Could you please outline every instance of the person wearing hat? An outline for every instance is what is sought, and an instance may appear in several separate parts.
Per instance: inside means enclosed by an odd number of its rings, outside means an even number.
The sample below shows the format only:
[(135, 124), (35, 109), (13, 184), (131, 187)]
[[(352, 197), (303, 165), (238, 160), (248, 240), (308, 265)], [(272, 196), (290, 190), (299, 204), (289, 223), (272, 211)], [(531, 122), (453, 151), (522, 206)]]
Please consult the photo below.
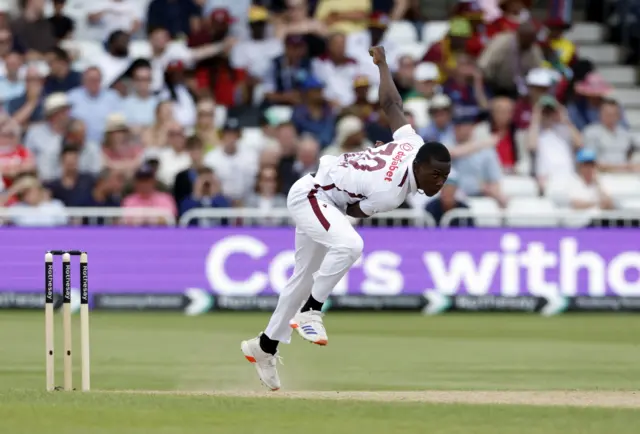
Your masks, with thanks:
[[(437, 226), (439, 226), (443, 216), (449, 211), (456, 209), (469, 209), (469, 207), (464, 201), (460, 200), (463, 195), (459, 191), (458, 187), (459, 183), (456, 172), (452, 172), (448, 178), (439, 194), (427, 203), (425, 210), (434, 218)], [(450, 227), (474, 227), (475, 225), (472, 218), (453, 218), (449, 224)]]
[(583, 146), (582, 136), (572, 123), (565, 108), (552, 95), (544, 95), (534, 107), (531, 122), (526, 135), (527, 148), (531, 152), (535, 152), (535, 171), (537, 180), (543, 192), (549, 177), (557, 173), (569, 173), (574, 171), (574, 153)]
[(455, 68), (456, 62), (455, 54), (467, 52), (467, 43), (473, 35), (473, 29), (468, 19), (457, 17), (450, 20), (449, 25), (449, 32), (442, 40), (432, 45), (423, 57), (422, 61), (436, 64), (439, 69), (439, 82), (444, 82), (448, 77), (449, 71)]
[(343, 109), (340, 116), (349, 115), (354, 115), (361, 119), (363, 122), (367, 122), (376, 113), (376, 105), (369, 101), (370, 89), (370, 81), (366, 75), (361, 75), (355, 78), (353, 85), (356, 98), (354, 104)]
[(531, 19), (531, 14), (530, 9), (532, 4), (532, 0), (499, 0), (499, 6), (502, 12), (501, 16), (487, 25), (487, 37), (492, 38), (500, 33), (516, 31), (520, 24)]
[(309, 76), (302, 84), (302, 103), (296, 106), (294, 109), (291, 120), (294, 124), (299, 134), (309, 133), (316, 137), (323, 148), (327, 146), (333, 141), (335, 130), (336, 117), (332, 108), (323, 95), (324, 84), (313, 76)]
[(452, 17), (457, 18), (462, 18), (468, 20), (471, 25), (473, 33), (471, 37), (467, 40), (466, 47), (466, 53), (475, 58), (480, 55), (490, 38), (487, 34), (487, 27), (485, 23), (485, 17), (490, 15), (482, 8), (487, 4), (481, 5), (478, 0), (460, 0), (454, 7)]
[(307, 45), (303, 35), (288, 34), (285, 40), (285, 53), (273, 60), (271, 64), (270, 74), (265, 78), (264, 85), (264, 89), (265, 93), (264, 98), (266, 105), (297, 105), (300, 101), (300, 90), (304, 82), (308, 76), (313, 75), (311, 61), (307, 54)]
[(122, 202), (122, 206), (125, 210), (123, 220), (123, 224), (131, 226), (145, 226), (168, 225), (172, 223), (161, 216), (149, 214), (127, 213), (126, 208), (148, 208), (166, 212), (170, 216), (177, 217), (177, 207), (172, 196), (165, 192), (159, 191), (156, 187), (156, 174), (154, 169), (148, 164), (143, 164), (134, 172), (134, 181), (133, 192), (125, 197)]
[[(596, 72), (591, 72), (582, 80), (574, 85), (575, 95), (569, 103), (567, 107), (571, 121), (579, 130), (583, 130), (587, 126), (598, 121), (600, 117), (600, 108), (603, 101), (610, 97), (613, 87), (605, 80), (603, 76)], [(630, 128), (625, 118), (624, 111), (620, 106), (621, 111), (619, 124), (626, 128)]]
[(354, 116), (346, 116), (339, 121), (336, 127), (336, 136), (333, 144), (323, 150), (322, 155), (327, 155), (338, 156), (345, 153), (359, 152), (364, 150), (372, 145), (365, 135), (363, 122), (358, 118)]
[(409, 92), (407, 94), (404, 99), (406, 101), (410, 100), (414, 98), (419, 98), (429, 100), (437, 93), (438, 93), (439, 87), (438, 81), (440, 76), (438, 67), (436, 64), (429, 62), (422, 62), (416, 66), (414, 73), (414, 88)]
[(105, 127), (104, 139), (102, 144), (104, 164), (106, 168), (121, 171), (130, 176), (134, 173), (137, 167), (142, 163), (144, 155), (144, 151), (141, 145), (134, 141), (126, 119), (122, 113), (113, 113), (108, 116)]
[(452, 122), (453, 116), (453, 107), (451, 99), (446, 94), (438, 94), (433, 97), (429, 104), (429, 115), (431, 122), (425, 127), (418, 132), (425, 141), (435, 141), (443, 143), (452, 143), (454, 140), (454, 127)]
[(213, 169), (221, 184), (223, 194), (237, 205), (241, 205), (251, 192), (253, 187), (258, 168), (257, 155), (253, 152), (245, 150), (238, 145), (242, 134), (240, 122), (237, 118), (230, 117), (226, 121), (222, 130), (220, 146), (207, 153), (204, 159), (204, 165)]
[(553, 71), (546, 68), (534, 68), (526, 75), (527, 94), (520, 96), (516, 103), (514, 118), (516, 128), (521, 129), (528, 129), (531, 119), (533, 107), (543, 95), (550, 94), (552, 87), (555, 83)]
[(315, 18), (323, 22), (328, 26), (330, 31), (348, 34), (366, 29), (367, 25), (367, 21), (371, 12), (371, 2), (368, 0), (324, 0), (317, 3), (315, 14)]

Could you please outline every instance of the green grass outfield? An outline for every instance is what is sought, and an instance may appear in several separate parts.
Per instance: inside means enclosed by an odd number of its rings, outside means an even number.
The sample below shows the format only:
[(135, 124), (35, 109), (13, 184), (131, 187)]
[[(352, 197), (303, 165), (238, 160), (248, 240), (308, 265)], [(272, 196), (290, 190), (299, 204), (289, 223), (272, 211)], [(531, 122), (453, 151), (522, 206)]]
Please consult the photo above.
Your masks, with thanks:
[[(0, 317), (0, 432), (9, 434), (196, 433), (356, 433), (543, 434), (639, 433), (640, 427), (640, 386), (640, 316), (571, 315), (549, 318), (521, 315), (452, 315), (427, 318), (411, 314), (329, 314), (326, 321), (331, 341), (326, 348), (316, 347), (294, 336), (292, 344), (281, 347), (284, 364), (280, 369), (284, 390), (264, 395), (251, 365), (244, 361), (238, 343), (254, 335), (264, 327), (268, 314), (225, 313), (192, 318), (170, 314), (91, 314), (92, 393), (44, 393), (44, 314), (1, 312)], [(61, 317), (56, 318), (57, 384), (62, 384)], [(74, 352), (79, 357), (79, 327), (75, 327)], [(79, 358), (75, 358), (75, 385), (79, 387)], [(349, 391), (377, 392), (363, 395)], [(583, 408), (568, 405), (591, 405)]]

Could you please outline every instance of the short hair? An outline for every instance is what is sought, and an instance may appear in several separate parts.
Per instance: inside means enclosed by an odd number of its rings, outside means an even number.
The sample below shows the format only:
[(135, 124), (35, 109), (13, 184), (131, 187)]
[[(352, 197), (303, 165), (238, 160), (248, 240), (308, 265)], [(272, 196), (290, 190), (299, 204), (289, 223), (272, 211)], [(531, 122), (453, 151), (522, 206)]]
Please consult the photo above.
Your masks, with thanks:
[(206, 166), (205, 166), (198, 169), (197, 172), (198, 175), (209, 175), (209, 174), (213, 175), (214, 173), (214, 172), (210, 167)]
[(53, 54), (57, 60), (60, 60), (69, 63), (71, 62), (71, 58), (68, 52), (65, 50), (57, 46), (52, 48), (49, 52)]
[(203, 148), (204, 144), (202, 140), (199, 136), (195, 135), (191, 135), (186, 141), (186, 148), (190, 150), (198, 148)]
[(70, 154), (75, 154), (79, 155), (80, 151), (76, 146), (65, 144), (62, 149), (60, 153), (60, 159), (64, 158), (65, 155)]
[(605, 98), (602, 100), (601, 107), (607, 105), (613, 106), (617, 108), (620, 108), (620, 104), (619, 103), (616, 99), (610, 98)]
[(431, 141), (427, 142), (421, 146), (417, 153), (414, 161), (419, 164), (430, 163), (433, 161), (447, 163), (451, 162), (451, 156), (446, 146), (439, 142)]

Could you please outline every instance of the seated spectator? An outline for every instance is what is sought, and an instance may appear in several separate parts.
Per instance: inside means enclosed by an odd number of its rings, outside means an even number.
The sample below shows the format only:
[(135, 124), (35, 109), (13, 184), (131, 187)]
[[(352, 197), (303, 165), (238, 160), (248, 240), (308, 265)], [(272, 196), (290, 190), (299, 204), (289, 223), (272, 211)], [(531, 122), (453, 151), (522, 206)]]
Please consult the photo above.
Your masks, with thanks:
[[(571, 121), (579, 130), (583, 130), (587, 126), (598, 121), (600, 116), (600, 107), (604, 99), (608, 97), (613, 89), (604, 79), (600, 74), (593, 72), (588, 74), (583, 81), (576, 83), (575, 88), (575, 95), (572, 101), (568, 103), (567, 108)], [(628, 126), (624, 119), (624, 114), (621, 114), (620, 124), (627, 129)]]
[(207, 152), (219, 145), (219, 134), (215, 125), (215, 103), (211, 100), (201, 100), (197, 105), (197, 119), (195, 127), (195, 133), (200, 139), (204, 145)]
[(456, 65), (451, 71), (449, 75), (449, 79), (443, 84), (442, 91), (451, 98), (453, 104), (454, 114), (462, 116), (474, 116), (479, 117), (489, 109), (489, 102), (485, 85), (483, 80), (482, 73), (477, 67), (473, 59), (465, 53), (456, 54)]
[[(147, 165), (143, 165), (135, 172), (134, 192), (123, 199), (122, 208), (149, 208), (161, 211), (165, 211), (168, 215), (177, 216), (177, 210), (176, 205), (171, 195), (157, 190), (156, 185), (155, 173), (151, 167)], [(123, 224), (135, 226), (160, 225), (167, 225), (172, 223), (163, 217), (143, 213), (125, 211), (125, 215), (123, 219)]]
[(346, 47), (347, 55), (357, 61), (359, 65), (359, 73), (367, 77), (370, 82), (376, 86), (379, 84), (379, 72), (377, 67), (372, 61), (368, 51), (370, 47), (381, 45), (385, 48), (386, 59), (392, 73), (398, 69), (399, 51), (399, 47), (391, 40), (385, 38), (385, 34), (391, 21), (388, 15), (378, 12), (373, 12), (369, 19), (368, 28), (364, 31), (352, 33), (347, 36)]
[[(103, 155), (100, 143), (93, 142), (86, 140), (86, 129), (84, 124), (81, 120), (73, 119), (69, 122), (63, 141), (63, 146), (74, 147), (79, 153), (79, 171), (96, 176), (102, 171), (103, 165)], [(59, 167), (54, 171), (59, 173)]]
[(354, 116), (348, 116), (341, 119), (338, 123), (336, 129), (336, 139), (332, 145), (324, 149), (321, 155), (329, 155), (338, 156), (344, 153), (351, 152), (358, 152), (363, 151), (367, 148), (372, 146), (372, 143), (366, 138), (364, 130), (364, 125), (360, 119)]
[(161, 148), (167, 146), (168, 142), (168, 126), (176, 121), (174, 117), (173, 102), (169, 100), (160, 101), (155, 108), (154, 124), (142, 133), (142, 141), (145, 148)]
[(323, 94), (323, 84), (314, 77), (310, 75), (302, 86), (303, 91), (302, 96), (302, 104), (295, 106), (291, 121), (294, 123), (299, 134), (309, 133), (315, 136), (319, 141), (322, 147), (328, 146), (332, 141), (334, 137), (336, 117), (331, 106), (326, 100)]
[(139, 143), (135, 141), (130, 131), (125, 118), (122, 114), (115, 113), (110, 115), (107, 119), (103, 144), (103, 159), (105, 167), (112, 170), (123, 172), (129, 178), (142, 163), (144, 157), (143, 148)]
[(21, 11), (20, 16), (13, 20), (11, 24), (11, 31), (15, 38), (20, 41), (28, 55), (28, 60), (41, 60), (45, 54), (57, 45), (57, 41), (52, 23), (45, 17), (44, 12), (45, 2), (41, 0), (23, 0), (21, 3)]
[(82, 76), (79, 72), (75, 71), (71, 68), (71, 58), (67, 52), (60, 48), (56, 47), (50, 51), (48, 66), (50, 71), (45, 80), (44, 89), (45, 95), (61, 92), (65, 93), (80, 86), (81, 86)]
[(10, 187), (7, 196), (17, 196), (18, 202), (9, 208), (9, 214), (11, 223), (17, 226), (42, 227), (61, 226), (66, 224), (68, 220), (63, 204), (59, 201), (51, 198), (48, 191), (45, 190), (39, 180), (33, 177), (22, 177)]
[(594, 151), (589, 149), (581, 149), (577, 154), (577, 170), (563, 173), (559, 172), (552, 174), (548, 184), (546, 195), (555, 202), (557, 206), (578, 211), (572, 218), (577, 223), (587, 224), (597, 215), (599, 210), (610, 210), (615, 208), (613, 201), (601, 186), (598, 180), (596, 170), (596, 155)]
[(415, 98), (420, 98), (430, 100), (439, 91), (438, 78), (439, 77), (438, 68), (436, 64), (428, 62), (424, 62), (417, 65), (414, 74), (414, 89), (407, 93), (405, 100), (409, 100)]
[(62, 147), (62, 143), (70, 121), (70, 105), (68, 99), (64, 93), (54, 93), (46, 98), (44, 105), (44, 110), (45, 122), (31, 125), (27, 130), (24, 141), (25, 146), (32, 152), (36, 159), (36, 163), (40, 179), (45, 182), (51, 181), (60, 176), (59, 157)]
[(294, 105), (300, 102), (300, 91), (302, 84), (311, 73), (311, 62), (307, 55), (307, 50), (305, 41), (303, 37), (299, 35), (288, 35), (285, 41), (285, 53), (272, 62), (271, 67), (264, 80), (265, 103), (270, 104), (275, 104)]
[(279, 167), (281, 154), (279, 149), (276, 147), (266, 147), (260, 152), (259, 159), (259, 170), (265, 167), (270, 167), (275, 168)]
[(168, 100), (172, 101), (173, 112), (173, 116), (177, 122), (186, 127), (191, 127), (195, 125), (196, 119), (196, 97), (190, 92), (185, 83), (184, 66), (181, 62), (173, 62), (167, 68), (165, 75), (165, 86), (163, 90), (159, 95), (160, 100)]
[(364, 74), (355, 79), (353, 84), (355, 96), (355, 102), (351, 106), (347, 107), (341, 112), (340, 116), (351, 115), (358, 116), (364, 123), (376, 112), (376, 106), (369, 101), (369, 94), (370, 84), (369, 79)]
[(491, 22), (487, 27), (487, 35), (491, 38), (503, 32), (513, 32), (517, 30), (520, 24), (531, 19), (531, 14), (530, 10), (532, 2), (531, 0), (499, 0), (499, 5), (503, 15)]
[(285, 210), (287, 206), (287, 199), (285, 195), (280, 193), (280, 189), (278, 183), (279, 177), (275, 169), (270, 167), (267, 167), (260, 170), (254, 188), (254, 193), (249, 197), (245, 206), (250, 208), (254, 208), (263, 211), (266, 216), (255, 220), (258, 225), (263, 226), (279, 225), (285, 223), (287, 219), (267, 217), (272, 210)]
[(508, 32), (499, 34), (491, 40), (478, 60), (478, 64), (483, 73), (484, 79), (489, 86), (493, 94), (507, 95), (514, 98), (520, 95), (526, 94), (525, 78), (529, 71), (542, 65), (543, 59), (542, 51), (536, 43), (537, 37), (536, 28), (530, 20), (519, 26), (516, 32)]
[(0, 77), (0, 97), (2, 102), (6, 103), (23, 95), (25, 91), (25, 83), (20, 74), (24, 72), (24, 59), (23, 55), (14, 51), (7, 54), (4, 58), (5, 74)]
[[(26, 50), (19, 40), (16, 39), (8, 28), (4, 27), (0, 27), (0, 75), (5, 73), (4, 59), (8, 54), (12, 52), (16, 52), (24, 56), (26, 54)], [(0, 18), (1, 18), (3, 14), (0, 14)]]
[(365, 125), (365, 131), (366, 137), (370, 143), (375, 143), (379, 141), (386, 143), (390, 142), (394, 140), (392, 134), (388, 120), (383, 110), (380, 107), (367, 121)]
[(299, 179), (298, 175), (293, 169), (297, 156), (297, 149), (299, 142), (299, 137), (296, 132), (295, 125), (290, 122), (277, 125), (275, 136), (279, 145), (278, 149), (280, 158), (278, 164), (277, 171), (280, 177), (280, 185), (284, 194), (287, 194), (292, 185)]
[[(469, 209), (468, 205), (459, 199), (458, 188), (458, 180), (456, 174), (450, 174), (444, 185), (436, 198), (434, 198), (427, 203), (426, 210), (434, 219), (437, 226), (440, 226), (442, 218), (448, 211), (455, 209)], [(474, 221), (470, 218), (454, 218), (449, 222), (449, 227), (474, 227)]]
[(167, 30), (171, 38), (176, 39), (188, 36), (192, 31), (200, 29), (199, 28), (202, 11), (197, 1), (191, 0), (152, 0), (148, 6), (146, 18), (147, 29), (163, 28)]
[(197, 136), (190, 136), (186, 142), (186, 148), (189, 154), (190, 160), (190, 167), (178, 173), (175, 178), (175, 181), (171, 183), (173, 186), (173, 195), (177, 204), (181, 204), (182, 200), (191, 194), (193, 190), (193, 183), (198, 175), (198, 171), (204, 167), (204, 161), (205, 149), (202, 140)]
[(11, 186), (15, 179), (23, 175), (35, 172), (36, 165), (33, 155), (28, 148), (20, 144), (20, 128), (12, 119), (5, 114), (1, 114), (0, 119), (0, 183), (6, 188)]
[(476, 126), (475, 134), (477, 138), (479, 136), (489, 137), (493, 134), (499, 138), (495, 148), (499, 158), (503, 171), (509, 173), (513, 173), (520, 158), (516, 144), (515, 135), (515, 126), (513, 121), (514, 111), (514, 101), (506, 97), (496, 97), (491, 102), (491, 107), (489, 120)]
[(248, 196), (254, 183), (257, 172), (257, 156), (252, 152), (248, 152), (244, 151), (238, 147), (238, 142), (241, 136), (241, 129), (238, 120), (234, 118), (228, 118), (222, 131), (221, 142), (220, 146), (207, 153), (204, 161), (206, 166), (211, 167), (221, 183), (223, 194), (228, 198), (233, 201), (234, 205), (240, 205)]
[(89, 24), (99, 31), (99, 39), (103, 41), (107, 40), (114, 32), (119, 31), (124, 32), (129, 35), (135, 35), (141, 28), (142, 18), (142, 12), (137, 4), (131, 0), (100, 0), (87, 5), (88, 9), (87, 20)]
[(442, 40), (432, 45), (423, 57), (422, 62), (427, 62), (435, 64), (439, 69), (438, 81), (442, 83), (446, 81), (450, 72), (456, 66), (456, 54), (461, 53), (466, 53), (468, 40), (472, 37), (472, 27), (468, 20), (461, 18), (455, 18), (450, 21), (449, 32)]
[(65, 206), (74, 207), (87, 202), (91, 196), (95, 180), (93, 176), (89, 174), (80, 172), (79, 167), (79, 150), (74, 147), (67, 146), (63, 148), (60, 155), (61, 177), (47, 184), (47, 188), (51, 191), (53, 198), (62, 202)]
[(554, 83), (553, 72), (545, 68), (536, 68), (529, 71), (526, 77), (527, 94), (522, 96), (517, 100), (514, 117), (516, 128), (521, 129), (528, 129), (531, 120), (532, 110), (535, 105), (543, 95), (548, 95)]
[(421, 129), (419, 133), (425, 141), (437, 141), (445, 144), (455, 142), (453, 120), (453, 111), (451, 99), (446, 95), (435, 95), (431, 101), (429, 107), (429, 113), (430, 121), (429, 125)]
[(139, 135), (147, 128), (151, 127), (154, 123), (155, 112), (160, 100), (151, 90), (151, 81), (152, 77), (151, 68), (147, 65), (138, 67), (133, 70), (133, 82), (132, 91), (123, 101), (122, 109), (133, 132)]
[(53, 0), (53, 15), (48, 18), (48, 20), (52, 27), (54, 35), (58, 42), (71, 38), (75, 27), (74, 21), (69, 17), (64, 14), (64, 9), (66, 5), (66, 0)]
[(583, 146), (581, 134), (571, 122), (565, 108), (558, 103), (556, 99), (551, 96), (543, 96), (534, 107), (530, 126), (527, 132), (527, 146), (530, 152), (535, 152), (535, 172), (540, 187), (544, 191), (549, 176), (558, 173), (570, 173), (575, 170), (574, 163), (575, 151)]
[(157, 177), (159, 181), (171, 188), (176, 178), (177, 174), (188, 168), (192, 164), (190, 154), (186, 148), (186, 139), (184, 129), (178, 122), (169, 126), (168, 130), (169, 146), (158, 151), (159, 167)]
[(221, 184), (210, 168), (206, 167), (202, 167), (197, 172), (197, 176), (194, 181), (192, 193), (183, 199), (180, 203), (179, 210), (181, 215), (193, 209), (214, 208), (227, 208), (231, 207), (231, 201), (226, 198), (222, 193)]
[(72, 106), (71, 116), (81, 120), (85, 123), (87, 131), (87, 138), (91, 141), (100, 142), (103, 137), (108, 116), (114, 113), (120, 113), (122, 101), (118, 94), (114, 90), (101, 88), (102, 75), (100, 71), (97, 67), (89, 67), (84, 71), (82, 79), (82, 86), (71, 90), (68, 94), (69, 101)]
[(100, 69), (102, 82), (101, 85), (104, 88), (110, 88), (118, 92), (121, 97), (126, 96), (128, 90), (124, 80), (130, 77), (130, 68), (132, 67), (134, 60), (129, 54), (129, 50), (130, 38), (129, 34), (121, 30), (117, 30), (107, 36), (106, 44), (106, 48), (96, 60), (96, 66)]
[(279, 178), (286, 180), (287, 183), (292, 185), (295, 181), (308, 174), (316, 172), (318, 168), (320, 147), (315, 138), (309, 135), (303, 135), (297, 147), (295, 159), (290, 168), (290, 172)]
[(44, 98), (43, 89), (45, 76), (39, 67), (34, 65), (27, 68), (25, 74), (25, 90), (23, 94), (7, 102), (6, 110), (21, 127), (27, 127), (29, 123), (42, 121), (43, 117), (43, 102)]
[(323, 0), (316, 5), (315, 18), (324, 22), (332, 32), (340, 32), (345, 34), (365, 30), (371, 11), (371, 2), (363, 0)]
[[(105, 169), (95, 179), (94, 185), (90, 195), (76, 206), (91, 207), (120, 207), (121, 195), (124, 185), (124, 177), (121, 172)], [(98, 218), (98, 221), (89, 220), (89, 224), (102, 224), (102, 218)]]
[(501, 207), (506, 207), (507, 201), (500, 188), (500, 182), (502, 175), (499, 159), (495, 149), (497, 139), (495, 135), (488, 137), (474, 137), (474, 125), (475, 119), (471, 117), (455, 117), (454, 122), (454, 128), (455, 142), (450, 144), (444, 143), (449, 149), (453, 163), (452, 168), (457, 172), (460, 190), (467, 196), (486, 196), (495, 199)]
[(416, 64), (415, 60), (410, 55), (404, 55), (399, 57), (398, 62), (398, 70), (393, 74), (395, 84), (403, 100), (406, 100), (409, 93), (413, 91), (414, 87), (414, 80)]
[(549, 18), (544, 23), (548, 32), (547, 39), (542, 45), (546, 60), (545, 65), (554, 69), (561, 73), (567, 77), (571, 77), (571, 68), (578, 59), (577, 52), (577, 48), (575, 43), (562, 35), (572, 27), (570, 23), (561, 18)]
[(351, 105), (355, 100), (355, 96), (353, 88), (353, 82), (359, 74), (359, 65), (355, 60), (346, 56), (346, 38), (344, 34), (336, 33), (329, 36), (327, 43), (327, 54), (312, 61), (312, 69), (314, 76), (324, 83), (324, 96), (334, 107), (345, 107)]
[(631, 162), (631, 157), (634, 151), (640, 150), (640, 143), (635, 143), (631, 133), (620, 125), (621, 117), (619, 104), (615, 101), (605, 99), (600, 106), (600, 118), (599, 122), (593, 123), (586, 127), (583, 132), (584, 142), (585, 147), (591, 149), (596, 153), (598, 169), (607, 172), (617, 172), (640, 171), (640, 164)]
[(286, 9), (278, 21), (276, 22), (275, 33), (278, 38), (283, 39), (290, 35), (300, 35), (304, 37), (307, 46), (307, 50), (309, 57), (315, 57), (320, 56), (326, 52), (326, 38), (328, 30), (325, 24), (321, 21), (309, 16), (309, 6), (307, 0), (288, 0), (286, 3)]

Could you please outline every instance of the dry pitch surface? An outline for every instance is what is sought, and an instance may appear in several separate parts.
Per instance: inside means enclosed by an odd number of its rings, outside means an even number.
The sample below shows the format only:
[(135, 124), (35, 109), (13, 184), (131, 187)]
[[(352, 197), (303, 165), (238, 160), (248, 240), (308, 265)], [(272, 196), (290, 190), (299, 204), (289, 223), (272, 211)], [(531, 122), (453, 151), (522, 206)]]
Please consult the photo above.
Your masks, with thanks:
[(352, 401), (395, 402), (416, 402), (440, 404), (481, 404), (549, 406), (590, 407), (611, 408), (640, 408), (640, 392), (588, 391), (396, 391), (342, 391), (338, 392), (328, 391), (288, 391), (266, 392), (234, 391), (181, 391), (119, 390), (117, 391), (103, 391), (99, 393), (111, 393), (150, 395), (200, 396), (279, 399), (347, 400)]

